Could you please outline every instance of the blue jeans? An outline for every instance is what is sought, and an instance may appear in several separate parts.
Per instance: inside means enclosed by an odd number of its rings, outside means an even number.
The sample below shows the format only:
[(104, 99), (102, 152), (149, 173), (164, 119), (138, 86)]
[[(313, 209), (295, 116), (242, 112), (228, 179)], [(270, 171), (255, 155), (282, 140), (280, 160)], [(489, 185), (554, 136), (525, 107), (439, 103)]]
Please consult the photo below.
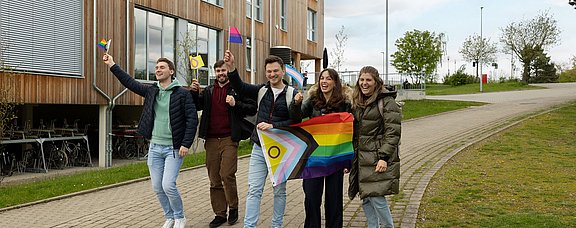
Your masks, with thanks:
[(172, 145), (161, 145), (150, 143), (147, 163), (149, 170), (153, 189), (156, 194), (164, 213), (164, 217), (167, 219), (177, 219), (184, 218), (183, 205), (181, 197), (176, 185), (176, 180), (179, 174), (179, 171), (183, 162), (183, 158), (179, 156), (179, 149), (174, 149)]
[[(248, 190), (246, 202), (246, 211), (244, 221), (244, 227), (256, 227), (260, 213), (260, 204), (262, 195), (268, 172), (268, 168), (262, 150), (258, 145), (254, 144), (250, 160), (248, 180)], [(272, 222), (271, 223), (272, 227), (282, 227), (284, 214), (286, 203), (286, 183), (283, 183), (273, 187), (274, 198)]]
[(381, 223), (385, 228), (394, 228), (392, 216), (386, 199), (384, 196), (378, 196), (376, 197), (368, 197), (364, 198), (362, 206), (366, 217), (367, 218), (368, 228), (378, 228)]

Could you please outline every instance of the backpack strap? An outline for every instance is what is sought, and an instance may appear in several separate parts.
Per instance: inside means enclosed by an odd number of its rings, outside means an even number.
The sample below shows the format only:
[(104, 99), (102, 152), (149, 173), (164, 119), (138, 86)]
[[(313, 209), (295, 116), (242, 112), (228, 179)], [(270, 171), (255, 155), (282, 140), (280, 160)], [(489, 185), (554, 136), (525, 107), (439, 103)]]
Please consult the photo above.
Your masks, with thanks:
[(378, 102), (378, 109), (382, 118), (384, 119), (384, 102), (383, 100), (385, 99), (379, 99)]
[[(286, 103), (288, 108), (293, 99), (295, 89), (292, 87), (287, 85), (286, 98)], [(258, 93), (257, 102), (258, 109), (259, 107), (260, 103), (265, 94), (267, 90), (267, 86), (263, 86), (259, 89)]]
[(259, 90), (258, 92), (257, 103), (257, 107), (259, 110), (260, 103), (265, 94), (267, 90), (266, 86), (262, 86)]
[(288, 86), (287, 84), (286, 100), (287, 107), (289, 108), (293, 98), (294, 94), (294, 89), (295, 91), (294, 87)]

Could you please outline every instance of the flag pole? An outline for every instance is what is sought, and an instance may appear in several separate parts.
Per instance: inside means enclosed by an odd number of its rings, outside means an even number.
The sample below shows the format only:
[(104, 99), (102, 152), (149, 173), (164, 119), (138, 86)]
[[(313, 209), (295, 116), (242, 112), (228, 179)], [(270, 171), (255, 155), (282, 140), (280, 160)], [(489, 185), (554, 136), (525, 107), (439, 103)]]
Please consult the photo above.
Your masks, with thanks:
[(109, 48), (111, 45), (111, 39), (109, 39), (106, 46), (106, 55), (108, 55)]
[(227, 49), (225, 50), (229, 50), (230, 44), (230, 27), (229, 25), (229, 29), (228, 32), (229, 30), (229, 35), (227, 45)]

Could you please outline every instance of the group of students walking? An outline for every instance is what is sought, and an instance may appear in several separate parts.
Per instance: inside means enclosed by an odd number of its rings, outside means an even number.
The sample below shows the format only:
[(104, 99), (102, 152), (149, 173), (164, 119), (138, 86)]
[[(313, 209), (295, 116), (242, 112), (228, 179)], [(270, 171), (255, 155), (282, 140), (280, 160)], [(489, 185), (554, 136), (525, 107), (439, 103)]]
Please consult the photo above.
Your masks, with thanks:
[[(367, 66), (362, 68), (356, 85), (353, 89), (343, 85), (337, 72), (332, 69), (323, 69), (317, 81), (308, 91), (308, 97), (305, 101), (303, 94), (297, 93), (283, 80), (285, 66), (281, 58), (272, 55), (265, 59), (265, 72), (267, 83), (259, 85), (248, 84), (242, 81), (236, 68), (234, 55), (227, 49), (223, 59), (214, 64), (216, 79), (213, 84), (201, 89), (197, 81), (193, 81), (189, 88), (183, 87), (174, 79), (175, 67), (170, 60), (163, 58), (158, 59), (155, 70), (157, 84), (144, 84), (136, 81), (119, 67), (107, 53), (102, 60), (109, 66), (111, 71), (125, 87), (145, 98), (138, 132), (150, 141), (148, 164), (153, 189), (163, 210), (166, 220), (163, 227), (185, 227), (186, 222), (181, 198), (175, 183), (183, 160), (193, 142), (198, 124), (197, 111), (203, 110), (197, 137), (203, 139), (206, 152), (206, 166), (210, 183), (210, 199), (215, 218), (209, 223), (209, 227), (217, 227), (227, 223), (231, 225), (238, 221), (239, 208), (236, 178), (238, 145), (241, 138), (240, 122), (246, 116), (256, 115), (256, 128), (260, 130), (287, 126), (301, 122), (303, 118), (320, 116), (328, 113), (349, 112), (354, 115), (354, 128), (353, 143), (355, 156), (351, 166), (326, 176), (303, 180), (303, 188), (305, 195), (305, 227), (321, 227), (321, 207), (324, 194), (325, 227), (343, 227), (343, 180), (345, 172), (349, 174), (348, 196), (352, 199), (359, 195), (363, 201), (362, 206), (367, 219), (368, 227), (393, 227), (392, 217), (385, 196), (399, 193), (400, 162), (398, 151), (401, 128), (401, 109), (395, 101), (396, 93), (393, 89), (386, 88), (375, 67)], [(260, 205), (268, 171), (265, 156), (255, 129), (249, 139), (253, 145), (250, 160), (248, 176), (248, 189), (243, 223), (245, 227), (256, 227), (260, 213)], [(286, 182), (274, 187), (272, 227), (282, 227), (286, 201)]]

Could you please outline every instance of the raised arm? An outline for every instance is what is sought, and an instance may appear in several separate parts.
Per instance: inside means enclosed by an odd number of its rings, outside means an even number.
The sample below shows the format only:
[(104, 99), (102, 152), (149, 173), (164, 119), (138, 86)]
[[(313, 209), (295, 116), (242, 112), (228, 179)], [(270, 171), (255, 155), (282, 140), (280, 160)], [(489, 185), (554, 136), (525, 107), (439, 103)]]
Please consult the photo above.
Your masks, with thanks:
[(192, 82), (190, 89), (190, 92), (192, 96), (197, 112), (204, 109), (204, 103), (203, 92), (197, 80), (194, 79)]
[(232, 87), (240, 96), (245, 96), (253, 100), (257, 100), (258, 92), (261, 86), (259, 85), (254, 85), (246, 83), (242, 81), (237, 70), (235, 66), (234, 59), (234, 55), (228, 50), (226, 50), (224, 57), (225, 64), (224, 64), (227, 68), (229, 73), (228, 74), (229, 79)]
[(145, 96), (147, 85), (144, 84), (137, 81), (132, 77), (120, 68), (120, 66), (114, 62), (112, 56), (105, 54), (103, 57), (103, 61), (109, 66), (110, 70), (119, 81), (120, 83), (133, 92), (141, 96)]

